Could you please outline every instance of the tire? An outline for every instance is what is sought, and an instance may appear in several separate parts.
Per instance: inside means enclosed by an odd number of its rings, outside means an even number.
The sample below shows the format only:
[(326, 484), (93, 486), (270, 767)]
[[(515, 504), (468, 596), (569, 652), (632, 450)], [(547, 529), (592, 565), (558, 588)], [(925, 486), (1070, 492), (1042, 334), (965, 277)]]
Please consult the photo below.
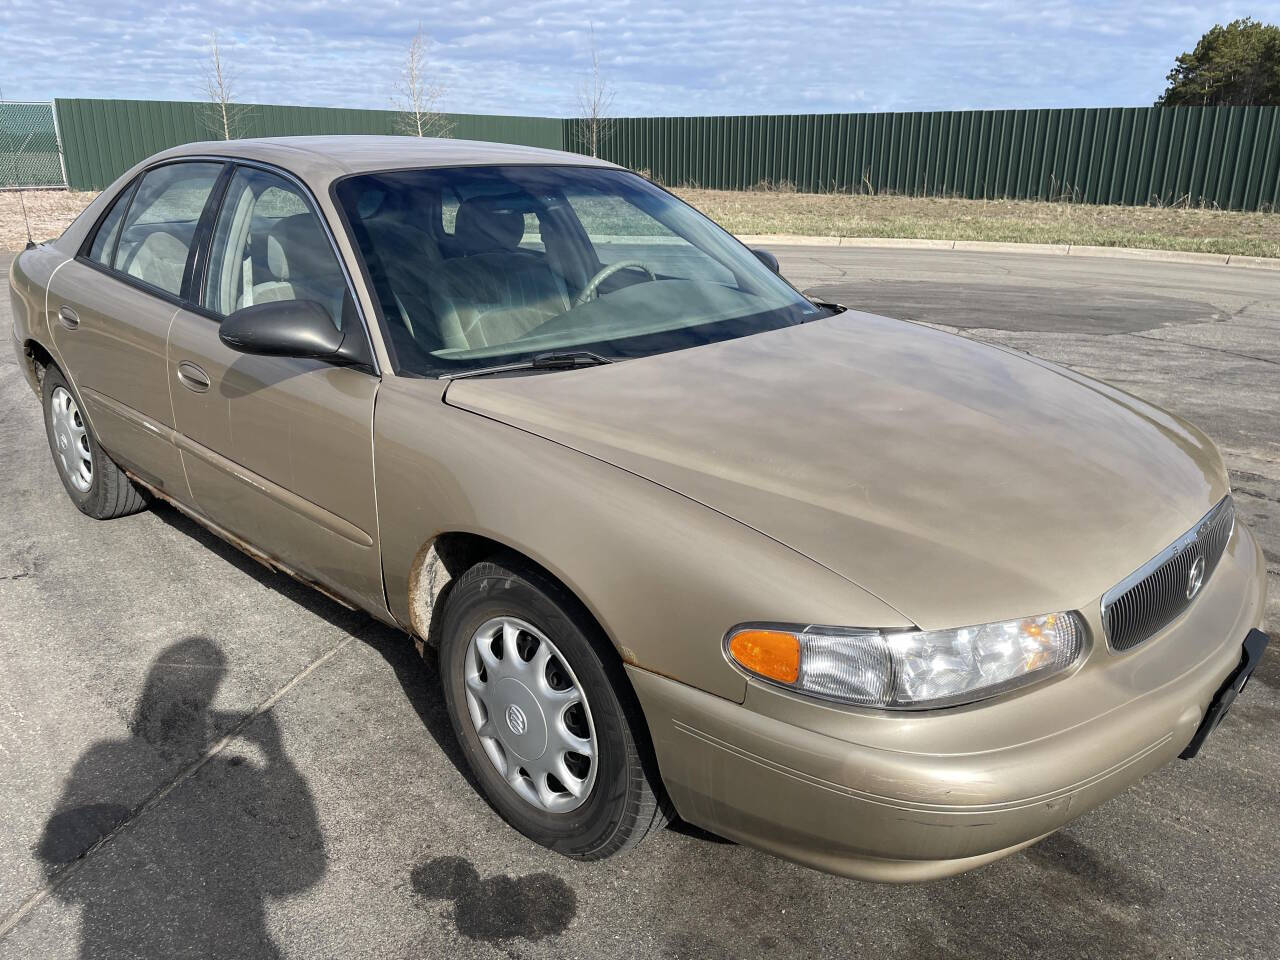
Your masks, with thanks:
[(69, 497), (81, 512), (96, 519), (105, 520), (136, 513), (145, 508), (146, 503), (141, 493), (101, 448), (88, 422), (81, 415), (80, 401), (59, 369), (51, 364), (46, 370), (42, 386), (42, 401), (47, 437), (55, 466)]
[[(512, 826), (533, 841), (574, 859), (600, 860), (632, 847), (669, 820), (668, 806), (658, 780), (641, 713), (622, 668), (592, 619), (563, 587), (537, 569), (513, 558), (478, 563), (459, 578), (449, 595), (444, 614), (440, 653), (441, 675), (449, 715), (464, 755), (490, 805)], [(558, 731), (557, 715), (574, 736), (569, 742), (575, 747), (591, 736), (594, 758), (571, 752), (556, 753), (567, 741)], [(486, 668), (477, 637), (495, 637), (488, 647), (493, 670)], [(514, 648), (522, 665), (506, 661), (506, 652)], [(501, 773), (500, 761), (514, 774), (514, 784)], [(510, 679), (519, 679), (522, 689), (511, 686)], [(581, 709), (572, 705), (580, 694)], [(537, 758), (538, 743), (546, 744)]]

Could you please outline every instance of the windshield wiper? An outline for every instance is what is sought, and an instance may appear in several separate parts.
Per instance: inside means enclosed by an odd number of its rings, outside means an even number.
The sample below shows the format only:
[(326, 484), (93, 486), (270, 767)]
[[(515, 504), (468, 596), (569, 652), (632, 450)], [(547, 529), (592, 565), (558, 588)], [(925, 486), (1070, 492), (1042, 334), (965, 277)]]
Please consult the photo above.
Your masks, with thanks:
[[(838, 314), (849, 310), (845, 305), (829, 301), (816, 297), (806, 296), (807, 300), (815, 305), (832, 311), (833, 314)], [(809, 318), (813, 320), (818, 318)]]
[(458, 379), (525, 370), (563, 370), (612, 363), (612, 359), (587, 351), (568, 351), (564, 352), (550, 352), (539, 354), (527, 360), (444, 375), (442, 379)]

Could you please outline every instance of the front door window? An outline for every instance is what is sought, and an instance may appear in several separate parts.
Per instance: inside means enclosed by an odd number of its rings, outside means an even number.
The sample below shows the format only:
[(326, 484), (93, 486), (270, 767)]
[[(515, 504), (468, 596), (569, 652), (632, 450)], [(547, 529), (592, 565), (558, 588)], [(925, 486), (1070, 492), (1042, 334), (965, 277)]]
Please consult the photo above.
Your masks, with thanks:
[(281, 300), (310, 300), (321, 305), (339, 330), (350, 320), (352, 308), (346, 280), (324, 228), (300, 188), (280, 176), (258, 169), (242, 167), (233, 175), (216, 224), (205, 282), (204, 306), (223, 317), (247, 306)]

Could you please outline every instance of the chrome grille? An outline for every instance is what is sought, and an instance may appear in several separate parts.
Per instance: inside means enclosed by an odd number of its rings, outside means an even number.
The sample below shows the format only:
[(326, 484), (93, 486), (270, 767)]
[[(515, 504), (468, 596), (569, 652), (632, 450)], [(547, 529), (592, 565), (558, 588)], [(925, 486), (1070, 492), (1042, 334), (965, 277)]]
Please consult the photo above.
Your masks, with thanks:
[(1231, 535), (1234, 524), (1234, 504), (1228, 494), (1188, 532), (1106, 593), (1102, 600), (1102, 620), (1111, 648), (1120, 651), (1129, 650), (1145, 641), (1171, 622), (1187, 609), (1212, 575)]

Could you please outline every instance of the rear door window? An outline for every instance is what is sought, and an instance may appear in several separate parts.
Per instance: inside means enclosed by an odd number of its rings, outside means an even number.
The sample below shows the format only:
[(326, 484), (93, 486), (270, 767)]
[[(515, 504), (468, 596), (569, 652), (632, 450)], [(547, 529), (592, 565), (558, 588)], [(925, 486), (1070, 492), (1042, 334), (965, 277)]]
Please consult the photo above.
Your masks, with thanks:
[(109, 211), (99, 224), (88, 253), (90, 259), (104, 266), (110, 266), (115, 249), (116, 241), (125, 212), (136, 181), (132, 181), (118, 194)]
[(115, 269), (160, 290), (175, 295), (180, 295), (187, 261), (200, 217), (223, 167), (218, 162), (182, 162), (151, 169), (143, 176), (123, 221), (113, 262)]

